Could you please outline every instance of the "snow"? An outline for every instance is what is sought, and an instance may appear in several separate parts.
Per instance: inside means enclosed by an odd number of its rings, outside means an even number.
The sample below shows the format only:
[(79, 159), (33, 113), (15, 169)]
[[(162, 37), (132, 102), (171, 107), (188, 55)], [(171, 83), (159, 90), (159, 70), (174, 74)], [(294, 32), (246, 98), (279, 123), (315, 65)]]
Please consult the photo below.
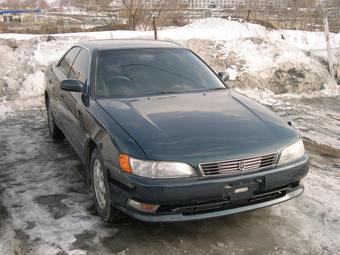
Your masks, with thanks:
[[(159, 31), (160, 39), (169, 40), (184, 44), (193, 39), (209, 40), (211, 44), (209, 50), (213, 51), (212, 57), (223, 64), (228, 58), (235, 59), (235, 63), (230, 63), (223, 69), (229, 73), (231, 81), (237, 81), (245, 83), (244, 79), (248, 79), (248, 83), (263, 84), (263, 87), (249, 89), (240, 86), (243, 91), (247, 90), (246, 95), (254, 98), (262, 103), (274, 106), (283, 102), (272, 91), (271, 75), (276, 70), (283, 68), (293, 68), (297, 66), (308, 67), (309, 73), (322, 74), (322, 90), (310, 92), (305, 89), (305, 96), (318, 96), (322, 95), (332, 96), (340, 94), (340, 89), (330, 77), (323, 65), (313, 58), (306, 55), (303, 50), (317, 50), (326, 48), (323, 32), (290, 31), (285, 30), (279, 31), (271, 30), (259, 25), (242, 22), (213, 18), (209, 18), (196, 21), (184, 27), (170, 28)], [(29, 109), (43, 105), (44, 72), (46, 67), (60, 58), (65, 51), (75, 43), (92, 39), (131, 38), (153, 39), (153, 31), (108, 31), (106, 32), (98, 32), (63, 34), (57, 34), (48, 40), (46, 35), (8, 34), (0, 34), (0, 52), (2, 57), (0, 61), (0, 91), (4, 91), (0, 98), (0, 121), (15, 111)], [(331, 34), (332, 45), (340, 48), (340, 34)], [(302, 97), (303, 91), (298, 94), (287, 93), (280, 96), (288, 98)], [(309, 132), (305, 137), (318, 137)], [(202, 49), (198, 54), (204, 54), (206, 49)], [(1, 88), (1, 78), (6, 87)], [(281, 34), (285, 36), (285, 40), (281, 40)], [(17, 48), (10, 48), (14, 44)]]
[(225, 70), (229, 75), (229, 80), (235, 80), (238, 74), (236, 67), (234, 65), (230, 67)]
[[(226, 63), (224, 70), (229, 73), (231, 81), (239, 81), (240, 85), (248, 79), (248, 83), (263, 84), (263, 87), (253, 88), (236, 87), (248, 96), (264, 104), (277, 107), (286, 106), (285, 99), (315, 96), (335, 96), (340, 94), (340, 87), (331, 79), (323, 65), (314, 58), (306, 55), (304, 50), (325, 50), (326, 46), (323, 32), (315, 32), (279, 30), (271, 30), (259, 25), (248, 23), (215, 18), (209, 18), (196, 21), (184, 27), (170, 28), (159, 31), (160, 39), (175, 41), (184, 44), (193, 39), (208, 40), (212, 42), (209, 50), (213, 51), (212, 57), (219, 61), (226, 61), (235, 60), (235, 63)], [(7, 34), (0, 34), (0, 52), (2, 57), (0, 61), (0, 76), (2, 80), (3, 93), (0, 97), (0, 120), (18, 110), (31, 109), (43, 105), (44, 71), (49, 64), (55, 62), (72, 45), (77, 42), (94, 39), (129, 38), (137, 38), (152, 39), (153, 31), (108, 31), (100, 32), (61, 34), (53, 35), (52, 40), (47, 40), (47, 35)], [(322, 74), (322, 88), (318, 91), (310, 91), (306, 88), (298, 94), (289, 92), (281, 95), (272, 92), (271, 76), (274, 71), (284, 68), (288, 63), (288, 68), (293, 68), (299, 66), (308, 68), (308, 73)], [(331, 137), (326, 138), (323, 134), (319, 138), (319, 133), (304, 132), (305, 137), (324, 142), (325, 144), (339, 146)], [(340, 47), (340, 34), (331, 34), (331, 40), (333, 47)], [(10, 45), (14, 43), (17, 48), (12, 49)], [(309, 83), (313, 85), (313, 79)], [(203, 49), (200, 53), (205, 54)], [(285, 41), (281, 38), (283, 34)]]
[[(151, 254), (165, 246), (164, 254), (180, 254), (190, 250), (195, 254), (223, 254), (226, 247), (232, 255), (247, 252), (258, 254), (324, 254), (324, 250), (329, 251), (325, 254), (340, 254), (340, 230), (339, 225), (340, 205), (337, 200), (340, 194), (339, 160), (335, 155), (326, 157), (323, 148), (319, 149), (319, 155), (311, 153), (311, 173), (304, 179), (305, 191), (303, 195), (288, 202), (265, 209), (204, 221), (168, 224), (151, 224), (129, 219), (111, 225), (101, 222), (98, 215), (93, 215), (89, 209), (93, 204), (88, 186), (84, 185), (84, 176), (80, 174), (83, 169), (76, 154), (67, 142), (54, 142), (49, 136), (47, 128), (45, 111), (37, 109), (24, 112), (10, 118), (4, 125), (0, 125), (1, 160), (2, 166), (0, 178), (0, 201), (7, 209), (9, 216), (5, 224), (1, 225), (0, 238), (0, 254), (52, 254)], [(261, 102), (277, 107), (284, 106), (287, 115), (294, 111), (294, 103), (286, 103), (278, 98), (274, 101), (267, 101), (276, 96), (267, 90), (266, 92), (259, 92)], [(312, 125), (318, 124), (318, 119), (313, 118), (306, 120)], [(13, 252), (21, 247), (28, 247), (29, 251)], [(20, 237), (15, 234), (20, 230), (28, 237)], [(198, 246), (196, 240), (200, 240), (203, 245)]]
[[(282, 41), (281, 35), (284, 35), (285, 39), (289, 45), (306, 50), (315, 50), (326, 49), (326, 45), (324, 33), (320, 32), (312, 32), (293, 30), (270, 30), (260, 25), (244, 22), (233, 21), (217, 18), (208, 18), (204, 19), (201, 19), (183, 27), (160, 30), (158, 34), (160, 39), (177, 40), (201, 39), (218, 40), (235, 40), (243, 38), (268, 38), (271, 40), (275, 40)], [(153, 31), (124, 31), (116, 30), (118, 31), (96, 32), (69, 33), (52, 35), (58, 38), (75, 38), (88, 37), (93, 39), (132, 38), (146, 38), (153, 39)], [(19, 34), (1, 34), (0, 38), (6, 39), (27, 40), (40, 37), (39, 35)], [(331, 33), (330, 38), (332, 47), (340, 47), (340, 34)]]
[(4, 117), (8, 116), (11, 112), (12, 110), (10, 106), (9, 106), (7, 102), (0, 102), (0, 122), (2, 118), (3, 120), (4, 118)]
[(40, 70), (32, 74), (29, 74), (24, 81), (23, 84), (22, 88), (19, 91), (19, 97), (23, 99), (41, 95), (44, 88), (44, 73)]
[[(34, 254), (57, 254), (66, 250), (68, 254), (88, 254), (87, 250), (75, 245), (79, 239), (77, 235), (90, 230), (96, 230), (95, 244), (100, 244), (108, 236), (115, 236), (117, 229), (104, 227), (98, 217), (90, 217), (87, 209), (89, 205), (90, 197), (83, 185), (83, 178), (76, 170), (79, 166), (79, 162), (71, 149), (63, 144), (56, 144), (49, 140), (46, 128), (46, 120), (42, 110), (44, 103), (43, 93), (44, 83), (44, 72), (47, 66), (59, 59), (64, 52), (75, 43), (93, 39), (132, 38), (152, 39), (153, 31), (109, 31), (103, 32), (64, 34), (55, 35), (48, 41), (45, 35), (0, 34), (0, 124), (7, 119), (11, 126), (1, 125), (1, 141), (6, 152), (1, 154), (1, 161), (13, 168), (7, 181), (0, 184), (6, 190), (4, 204), (8, 208), (12, 225), (17, 229), (24, 229), (29, 236), (30, 241), (38, 243)], [(280, 31), (270, 30), (258, 25), (228, 20), (210, 18), (201, 20), (180, 28), (169, 28), (159, 31), (159, 37), (186, 45), (192, 40), (206, 40), (197, 42), (198, 46), (203, 46), (198, 53), (210, 57), (208, 62), (228, 72), (232, 82), (239, 82), (245, 74), (250, 76), (250, 81), (255, 82), (256, 77), (261, 84), (267, 82), (274, 71), (284, 69), (285, 64), (291, 68), (305, 66), (310, 73), (324, 74), (319, 80), (324, 81), (322, 88), (311, 92), (307, 90), (296, 93), (287, 92), (279, 95), (270, 89), (271, 84), (266, 84), (262, 87), (248, 88), (236, 86), (235, 90), (271, 108), (284, 119), (293, 123), (305, 140), (335, 149), (340, 149), (339, 110), (336, 105), (340, 91), (334, 81), (329, 80), (326, 69), (318, 60), (305, 54), (305, 51), (324, 51), (326, 47), (323, 33), (285, 30)], [(268, 220), (280, 225), (275, 225), (279, 230), (280, 241), (290, 240), (287, 245), (295, 247), (299, 253), (307, 253), (303, 250), (305, 242), (310, 244), (311, 254), (323, 253), (321, 245), (335, 254), (339, 249), (339, 242), (334, 238), (339, 231), (336, 224), (340, 214), (340, 207), (338, 201), (340, 184), (338, 176), (340, 164), (334, 159), (312, 156), (312, 171), (305, 180), (306, 184), (305, 196), (264, 212), (266, 220), (260, 222), (263, 211), (242, 218), (248, 233), (248, 220), (254, 221), (251, 225), (259, 227), (266, 226)], [(6, 224), (1, 230), (1, 239), (9, 241), (15, 234)], [(223, 240), (209, 246), (212, 250), (238, 246)], [(332, 47), (340, 47), (340, 34), (331, 34)], [(48, 195), (53, 195), (49, 203), (59, 199), (59, 205), (51, 209), (44, 201)], [(323, 97), (335, 104), (325, 108), (318, 100)], [(0, 241), (0, 250), (8, 254), (9, 247)], [(36, 227), (28, 229), (28, 222), (36, 222)], [(216, 228), (225, 231), (221, 223)], [(58, 218), (58, 213), (65, 213), (64, 217)], [(210, 221), (203, 226), (207, 226), (214, 223)], [(133, 222), (132, 233), (136, 230)], [(226, 65), (230, 59), (235, 61)], [(285, 40), (280, 39), (283, 33)], [(15, 206), (18, 201), (21, 206)], [(289, 229), (286, 224), (292, 224)]]

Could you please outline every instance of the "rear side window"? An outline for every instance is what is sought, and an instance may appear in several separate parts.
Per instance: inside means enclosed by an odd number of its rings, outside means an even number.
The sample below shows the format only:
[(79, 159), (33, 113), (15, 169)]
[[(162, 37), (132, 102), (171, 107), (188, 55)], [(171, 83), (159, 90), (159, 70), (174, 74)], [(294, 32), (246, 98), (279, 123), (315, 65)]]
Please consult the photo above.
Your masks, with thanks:
[(76, 79), (80, 81), (81, 81), (84, 85), (86, 81), (88, 76), (89, 60), (89, 53), (84, 49), (82, 49), (79, 53), (74, 62), (71, 69), (69, 76), (69, 78)]
[(58, 66), (59, 70), (67, 77), (68, 77), (69, 72), (73, 62), (75, 58), (79, 52), (80, 48), (78, 47), (74, 47), (66, 54)]

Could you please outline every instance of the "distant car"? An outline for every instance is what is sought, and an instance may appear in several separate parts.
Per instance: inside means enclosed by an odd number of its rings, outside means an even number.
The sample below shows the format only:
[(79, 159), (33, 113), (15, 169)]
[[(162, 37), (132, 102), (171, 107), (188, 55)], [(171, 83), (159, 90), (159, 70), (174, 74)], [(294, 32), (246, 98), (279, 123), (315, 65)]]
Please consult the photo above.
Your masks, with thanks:
[(294, 198), (304, 191), (300, 180), (308, 173), (308, 158), (298, 132), (265, 107), (234, 91), (225, 85), (228, 75), (222, 72), (217, 75), (193, 52), (174, 43), (143, 40), (98, 40), (75, 45), (55, 64), (49, 66), (46, 75), (45, 95), (49, 130), (52, 137), (56, 139), (67, 138), (83, 162), (88, 179), (93, 189), (95, 205), (102, 219), (107, 222), (118, 219), (121, 211), (140, 220), (164, 222), (194, 220), (227, 215), (268, 206)]

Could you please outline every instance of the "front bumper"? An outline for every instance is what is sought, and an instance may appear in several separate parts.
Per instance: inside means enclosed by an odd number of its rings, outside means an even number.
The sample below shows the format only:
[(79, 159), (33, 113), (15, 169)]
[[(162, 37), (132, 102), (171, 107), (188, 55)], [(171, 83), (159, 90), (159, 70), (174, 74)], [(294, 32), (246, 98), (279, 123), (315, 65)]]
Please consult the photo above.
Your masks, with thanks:
[[(308, 155), (304, 156), (293, 162), (270, 169), (254, 172), (249, 172), (242, 175), (234, 176), (202, 177), (175, 179), (164, 179), (164, 180), (144, 178), (132, 175), (128, 177), (128, 183), (124, 184), (120, 182), (110, 182), (111, 194), (111, 198), (113, 205), (133, 217), (144, 221), (155, 222), (169, 222), (195, 220), (217, 217), (252, 210), (269, 206), (286, 201), (303, 193), (303, 187), (299, 182), (308, 172)], [(154, 214), (142, 212), (128, 206), (127, 201), (131, 198), (143, 203), (156, 204), (161, 206)], [(251, 196), (232, 198), (229, 187), (238, 187), (246, 185), (253, 188)]]

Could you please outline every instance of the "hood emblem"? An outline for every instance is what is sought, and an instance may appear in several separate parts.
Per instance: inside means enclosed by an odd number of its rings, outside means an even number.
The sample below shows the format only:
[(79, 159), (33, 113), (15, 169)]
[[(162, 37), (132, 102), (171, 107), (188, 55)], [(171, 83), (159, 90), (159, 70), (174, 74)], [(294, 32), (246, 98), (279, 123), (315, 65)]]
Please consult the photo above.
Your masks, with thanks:
[(244, 161), (240, 161), (238, 164), (238, 168), (241, 172), (242, 171), (245, 169), (245, 162)]

